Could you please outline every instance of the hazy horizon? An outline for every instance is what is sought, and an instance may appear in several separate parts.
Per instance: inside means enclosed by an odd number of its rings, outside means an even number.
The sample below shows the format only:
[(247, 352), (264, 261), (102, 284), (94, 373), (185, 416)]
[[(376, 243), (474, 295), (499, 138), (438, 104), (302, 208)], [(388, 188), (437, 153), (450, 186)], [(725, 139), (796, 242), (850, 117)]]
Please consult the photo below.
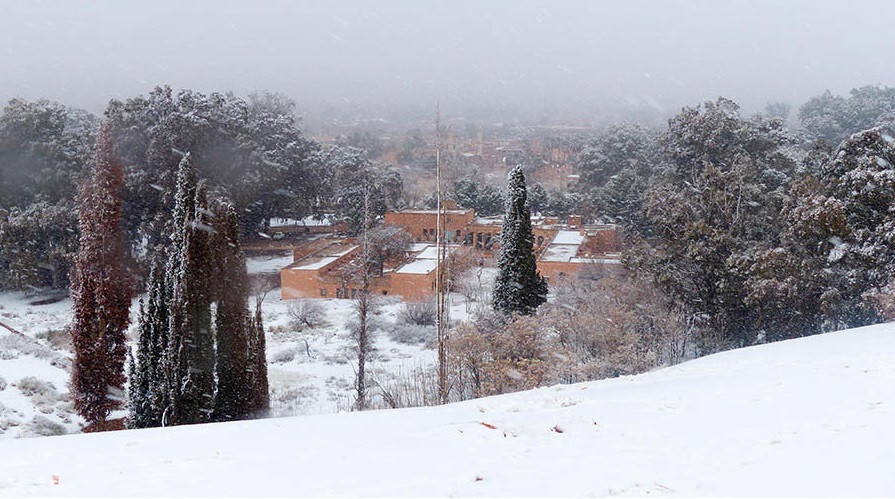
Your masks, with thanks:
[(621, 112), (670, 115), (685, 107), (723, 96), (740, 103), (746, 111), (759, 111), (769, 102), (784, 101), (796, 106), (828, 89), (839, 95), (866, 84), (895, 85), (895, 52), (888, 50), (888, 21), (895, 17), (895, 2), (718, 1), (702, 0), (606, 2), (570, 1), (364, 1), (250, 2), (199, 0), (190, 2), (101, 0), (86, 2), (0, 0), (0, 65), (3, 69), (0, 98), (46, 98), (101, 114), (109, 100), (147, 94), (156, 84), (202, 91), (232, 91), (241, 96), (259, 90), (279, 91), (295, 99), (301, 114), (347, 114), (373, 118), (381, 114), (430, 112), (438, 102), (447, 114), (486, 114), (491, 110), (546, 116)]

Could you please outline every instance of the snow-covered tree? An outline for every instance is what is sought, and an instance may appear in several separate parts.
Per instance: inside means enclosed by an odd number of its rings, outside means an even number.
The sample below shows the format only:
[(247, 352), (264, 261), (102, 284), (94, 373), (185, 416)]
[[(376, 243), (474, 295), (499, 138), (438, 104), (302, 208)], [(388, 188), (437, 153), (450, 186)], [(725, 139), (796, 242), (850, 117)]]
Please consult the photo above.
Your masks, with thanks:
[(214, 206), (214, 218), (215, 284), (217, 306), (215, 312), (215, 358), (216, 386), (214, 405), (214, 420), (221, 421), (249, 418), (255, 409), (250, 406), (252, 398), (252, 388), (249, 373), (249, 332), (251, 317), (247, 303), (247, 274), (245, 260), (240, 247), (238, 222), (235, 209), (232, 204), (218, 201)]
[(123, 167), (114, 153), (110, 126), (103, 122), (98, 133), (96, 152), (89, 179), (84, 185), (79, 197), (79, 212), (80, 241), (73, 279), (72, 300), (74, 315), (72, 333), (74, 352), (71, 388), (75, 409), (90, 424), (99, 427), (113, 410), (119, 409), (124, 398), (126, 347), (125, 330), (129, 322), (129, 311), (132, 292), (130, 280), (124, 268), (125, 248), (121, 219), (121, 188), (123, 180)]
[(822, 139), (832, 147), (836, 147), (852, 134), (880, 125), (891, 124), (893, 113), (895, 113), (895, 88), (869, 85), (863, 87), (852, 89), (848, 97), (833, 95), (829, 90), (808, 100), (799, 110), (798, 116), (803, 130), (808, 140)]
[(505, 214), (500, 237), (501, 246), (498, 258), (498, 272), (493, 293), (493, 308), (506, 315), (514, 314), (532, 315), (539, 306), (545, 302), (548, 289), (546, 279), (539, 274), (533, 249), (534, 245), (525, 179), (521, 166), (516, 166), (509, 172), (505, 208)]
[(303, 136), (298, 126), (292, 101), (278, 94), (254, 94), (247, 100), (228, 94), (217, 93), (205, 94), (189, 90), (174, 92), (167, 86), (157, 87), (146, 96), (111, 101), (105, 113), (113, 125), (119, 150), (128, 166), (125, 195), (126, 205), (125, 218), (131, 244), (135, 247), (161, 248), (168, 244), (167, 236), (171, 231), (168, 220), (175, 203), (177, 167), (184, 151), (191, 151), (191, 159), (199, 177), (206, 180), (209, 190), (225, 194), (235, 205), (243, 235), (265, 230), (268, 219), (275, 216), (302, 218), (308, 214), (319, 196), (318, 190), (322, 185), (316, 172), (316, 144)]
[(746, 304), (742, 257), (761, 243), (774, 243), (784, 226), (779, 215), (788, 196), (788, 190), (796, 169), (796, 162), (790, 148), (793, 142), (778, 120), (767, 121), (760, 117), (745, 119), (740, 117), (737, 104), (722, 98), (715, 103), (709, 102), (702, 108), (686, 108), (670, 122), (662, 141), (666, 162), (663, 175), (650, 189), (647, 195), (647, 214), (662, 240), (661, 248), (651, 256), (649, 268), (660, 287), (678, 303), (691, 311), (702, 327), (705, 350), (752, 344), (759, 336), (763, 324), (756, 310)]
[(34, 102), (12, 98), (0, 114), (0, 288), (30, 289), (48, 287), (63, 289), (68, 287), (72, 262), (78, 246), (78, 224), (76, 203), (77, 185), (85, 180), (94, 154), (98, 121), (88, 113), (42, 99)]
[(171, 424), (189, 424), (205, 422), (210, 419), (214, 403), (214, 339), (212, 326), (210, 281), (213, 271), (213, 258), (209, 241), (211, 228), (205, 186), (200, 182), (197, 186), (189, 152), (183, 158), (179, 166), (175, 209), (174, 213), (175, 231), (172, 237), (172, 256), (169, 260), (167, 280), (172, 289), (170, 320), (170, 339), (168, 347), (173, 364), (174, 376), (171, 395), (172, 403)]
[(176, 228), (167, 255), (164, 274), (154, 265), (149, 278), (149, 291), (145, 307), (141, 307), (139, 349), (131, 380), (131, 425), (135, 427), (188, 424), (260, 417), (267, 413), (269, 405), (263, 324), (260, 315), (260, 302), (253, 316), (248, 307), (248, 285), (245, 260), (240, 247), (237, 215), (233, 204), (223, 199), (208, 201), (203, 182), (197, 182), (187, 153), (180, 163), (174, 218)]
[(322, 177), (317, 180), (325, 186), (320, 201), (320, 209), (330, 208), (349, 225), (349, 234), (356, 235), (362, 231), (365, 217), (365, 199), (369, 196), (369, 209), (371, 218), (374, 222), (384, 215), (385, 211), (402, 207), (403, 181), (398, 171), (388, 165), (372, 162), (363, 150), (351, 147), (332, 147), (318, 155), (318, 162), (323, 166)]
[(130, 417), (128, 423), (131, 428), (159, 427), (166, 423), (165, 419), (170, 410), (171, 377), (172, 373), (168, 349), (168, 341), (170, 337), (169, 306), (169, 290), (165, 282), (165, 274), (160, 264), (154, 263), (149, 274), (147, 295), (140, 308), (138, 320), (138, 348), (135, 361), (129, 377), (129, 401)]
[(589, 218), (597, 218), (609, 223), (617, 223), (632, 232), (650, 236), (652, 228), (644, 213), (645, 193), (650, 179), (659, 161), (660, 152), (657, 133), (638, 125), (618, 124), (611, 127), (589, 142), (579, 154), (577, 168), (580, 178), (574, 189), (581, 195), (581, 213)]

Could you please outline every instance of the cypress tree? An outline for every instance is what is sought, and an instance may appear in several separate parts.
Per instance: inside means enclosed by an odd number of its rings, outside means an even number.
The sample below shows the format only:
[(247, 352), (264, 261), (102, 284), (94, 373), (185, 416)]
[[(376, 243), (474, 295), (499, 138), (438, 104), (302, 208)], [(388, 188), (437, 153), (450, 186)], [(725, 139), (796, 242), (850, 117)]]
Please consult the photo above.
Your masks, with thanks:
[(247, 273), (245, 259), (240, 248), (238, 223), (235, 209), (231, 203), (217, 202), (214, 208), (214, 241), (216, 276), (216, 287), (219, 291), (215, 320), (216, 340), (215, 365), (217, 384), (214, 408), (214, 420), (221, 421), (248, 418), (252, 412), (252, 388), (249, 370), (248, 331), (251, 319), (247, 304)]
[(168, 278), (172, 291), (168, 352), (172, 372), (170, 380), (171, 392), (171, 424), (194, 424), (210, 420), (214, 399), (214, 340), (211, 325), (211, 301), (209, 285), (212, 258), (210, 253), (207, 199), (204, 186), (195, 182), (195, 174), (188, 152), (181, 161), (178, 169), (174, 216), (174, 227), (172, 255), (168, 262)]
[(266, 355), (266, 342), (261, 311), (261, 299), (256, 299), (254, 316), (250, 318), (249, 341), (249, 366), (251, 382), (252, 401), (250, 417), (258, 418), (266, 416), (269, 412), (270, 405), (269, 398), (269, 388)]
[(498, 257), (498, 271), (493, 296), (493, 309), (506, 315), (517, 314), (532, 315), (538, 307), (546, 301), (547, 283), (537, 270), (534, 250), (534, 238), (532, 232), (525, 179), (521, 166), (515, 166), (508, 175), (508, 187), (505, 200), (505, 215), (500, 236), (501, 246)]
[(133, 428), (141, 428), (162, 426), (164, 422), (165, 412), (169, 405), (168, 389), (170, 385), (168, 377), (169, 370), (166, 361), (166, 351), (169, 325), (167, 296), (163, 274), (159, 269), (159, 265), (154, 263), (151, 268), (146, 301), (141, 300), (138, 324), (139, 337), (136, 361), (130, 370), (129, 395), (130, 416), (129, 426)]
[(72, 368), (71, 389), (75, 409), (94, 428), (101, 428), (111, 411), (118, 409), (125, 398), (125, 365), (127, 353), (125, 330), (128, 324), (132, 292), (124, 267), (125, 249), (121, 218), (121, 193), (124, 175), (123, 166), (114, 153), (110, 125), (106, 122), (101, 125), (97, 137), (96, 152), (88, 180), (83, 184), (79, 197), (79, 226), (80, 232), (79, 251), (75, 259), (72, 291), (73, 313), (73, 344), (75, 355)]
[[(189, 154), (185, 154), (178, 168), (172, 236), (164, 272), (155, 264), (150, 274), (148, 295), (145, 307), (141, 302), (139, 352), (133, 369), (131, 394), (132, 427), (177, 425), (260, 417), (269, 411), (269, 403), (264, 332), (259, 301), (253, 316), (248, 307), (248, 282), (245, 259), (240, 247), (238, 222), (235, 209), (230, 201), (216, 200), (210, 209), (204, 184), (196, 181)], [(212, 305), (215, 301), (217, 306), (212, 320)]]
[(128, 392), (129, 409), (128, 428), (145, 428), (154, 426), (151, 421), (152, 417), (150, 398), (151, 385), (149, 368), (151, 347), (151, 334), (149, 328), (149, 323), (142, 298), (139, 303), (138, 328), (139, 334), (137, 356), (139, 360), (135, 360), (133, 355), (129, 351), (128, 360), (128, 371), (129, 375)]

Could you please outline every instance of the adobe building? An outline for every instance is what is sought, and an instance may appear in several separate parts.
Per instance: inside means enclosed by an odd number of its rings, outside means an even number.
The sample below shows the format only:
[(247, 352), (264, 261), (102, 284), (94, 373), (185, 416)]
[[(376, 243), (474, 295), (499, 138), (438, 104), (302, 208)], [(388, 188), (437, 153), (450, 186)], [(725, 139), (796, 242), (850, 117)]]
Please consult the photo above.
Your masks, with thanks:
[[(583, 268), (599, 266), (612, 273), (621, 272), (619, 231), (617, 225), (584, 225), (581, 216), (572, 216), (564, 225), (555, 217), (532, 217), (532, 228), (538, 271), (552, 282), (576, 277)], [(372, 279), (370, 286), (372, 293), (386, 295), (400, 295), (406, 300), (421, 300), (432, 296), (435, 291), (435, 272), (437, 265), (434, 242), (438, 215), (436, 210), (408, 210), (385, 213), (385, 224), (401, 226), (417, 241), (408, 251), (405, 257), (384, 266), (381, 274)], [(293, 263), (281, 271), (282, 299), (307, 298), (351, 298), (359, 291), (346, 283), (343, 266), (359, 255), (360, 246), (354, 238), (329, 238), (316, 240), (293, 249)], [(442, 212), (447, 241), (451, 252), (463, 245), (482, 252), (484, 260), (499, 248), (499, 236), (502, 226), (502, 218), (477, 218), (473, 209), (458, 209), (455, 203), (448, 203), (448, 209)]]
[(559, 230), (554, 237), (538, 256), (537, 267), (541, 275), (547, 277), (549, 282), (556, 282), (577, 276), (580, 271), (587, 266), (601, 266), (605, 271), (616, 274), (623, 272), (618, 249), (618, 233), (617, 226), (606, 225), (574, 230)]
[[(400, 226), (409, 233), (416, 242), (435, 241), (438, 214), (437, 210), (403, 210), (401, 211), (386, 211), (384, 223), (388, 225)], [(456, 242), (467, 233), (467, 228), (475, 219), (474, 209), (459, 209), (454, 201), (444, 201), (445, 208), (442, 212), (445, 234), (447, 242)]]
[[(354, 298), (359, 291), (359, 286), (348, 279), (346, 265), (359, 257), (362, 249), (356, 239), (321, 239), (294, 249), (294, 262), (281, 270), (281, 298), (285, 300), (303, 298)], [(434, 244), (419, 243), (412, 245), (405, 257), (393, 262), (386, 262), (380, 275), (374, 275), (370, 280), (370, 293), (380, 295), (398, 294), (408, 301), (421, 300), (433, 295), (435, 291), (437, 260), (436, 248)], [(458, 246), (450, 245), (448, 251), (453, 252)]]

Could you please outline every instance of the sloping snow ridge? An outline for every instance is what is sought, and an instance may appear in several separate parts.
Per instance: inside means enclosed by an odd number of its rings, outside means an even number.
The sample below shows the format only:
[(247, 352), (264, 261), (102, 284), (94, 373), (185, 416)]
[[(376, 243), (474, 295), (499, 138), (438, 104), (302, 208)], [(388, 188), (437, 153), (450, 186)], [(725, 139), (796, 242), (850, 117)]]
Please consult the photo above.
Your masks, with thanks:
[(895, 325), (885, 324), (726, 352), (638, 376), (560, 386), (430, 408), (279, 418), (256, 421), (1, 441), (0, 446), (0, 496), (436, 496), (894, 496), (895, 487)]

